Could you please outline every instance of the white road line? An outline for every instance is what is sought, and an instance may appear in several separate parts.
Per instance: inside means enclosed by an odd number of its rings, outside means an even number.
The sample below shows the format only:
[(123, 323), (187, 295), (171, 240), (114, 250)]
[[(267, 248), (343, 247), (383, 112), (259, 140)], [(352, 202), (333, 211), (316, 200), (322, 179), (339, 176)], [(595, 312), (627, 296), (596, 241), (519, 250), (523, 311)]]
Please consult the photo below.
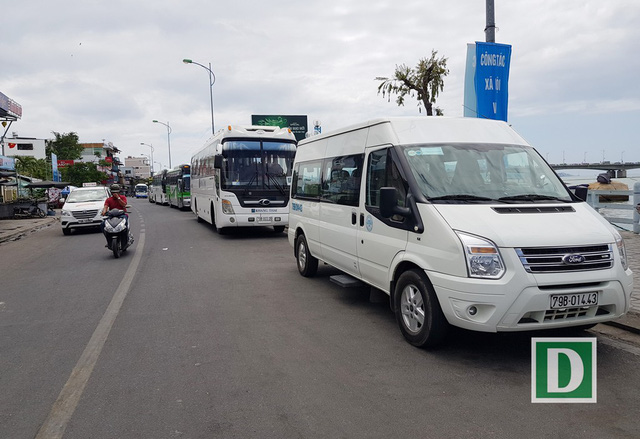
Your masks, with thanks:
[(35, 439), (58, 439), (62, 437), (69, 421), (74, 413), (75, 409), (89, 379), (114, 322), (125, 299), (142, 257), (145, 240), (145, 234), (141, 232), (132, 261), (101, 320), (95, 330), (90, 340), (54, 404), (47, 418), (42, 425)]

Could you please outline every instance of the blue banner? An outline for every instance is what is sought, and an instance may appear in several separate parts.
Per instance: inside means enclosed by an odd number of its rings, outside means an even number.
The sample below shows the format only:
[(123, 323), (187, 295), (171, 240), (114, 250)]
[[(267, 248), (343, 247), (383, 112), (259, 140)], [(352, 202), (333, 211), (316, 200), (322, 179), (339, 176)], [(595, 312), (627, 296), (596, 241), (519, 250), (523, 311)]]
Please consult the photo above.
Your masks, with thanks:
[(508, 105), (508, 85), (511, 51), (511, 46), (502, 44), (480, 42), (476, 42), (476, 59), (475, 82), (475, 90), (477, 102), (477, 117), (507, 121)]

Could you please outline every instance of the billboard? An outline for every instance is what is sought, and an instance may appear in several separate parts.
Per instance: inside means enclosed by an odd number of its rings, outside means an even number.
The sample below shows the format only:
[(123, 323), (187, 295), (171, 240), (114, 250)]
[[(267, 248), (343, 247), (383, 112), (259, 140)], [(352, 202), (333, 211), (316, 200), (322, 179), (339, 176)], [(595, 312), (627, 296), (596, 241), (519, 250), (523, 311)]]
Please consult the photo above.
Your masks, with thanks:
[(511, 52), (511, 46), (504, 44), (478, 42), (468, 45), (465, 79), (464, 117), (477, 117), (507, 121), (508, 109), (508, 86)]
[(304, 139), (307, 132), (307, 115), (251, 115), (252, 120), (251, 121), (252, 125), (267, 126), (276, 126), (282, 128), (290, 128), (292, 131), (297, 141)]

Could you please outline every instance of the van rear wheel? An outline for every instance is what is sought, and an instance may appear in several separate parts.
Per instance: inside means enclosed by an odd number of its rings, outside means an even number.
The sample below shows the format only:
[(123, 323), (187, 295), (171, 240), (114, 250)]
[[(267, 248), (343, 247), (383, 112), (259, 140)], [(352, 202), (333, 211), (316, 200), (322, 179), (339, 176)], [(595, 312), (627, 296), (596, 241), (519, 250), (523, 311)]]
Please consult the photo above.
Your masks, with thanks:
[(297, 266), (300, 274), (305, 277), (312, 277), (316, 274), (318, 267), (318, 259), (312, 256), (309, 250), (307, 242), (305, 237), (302, 233), (296, 240), (296, 252)]
[(418, 347), (433, 347), (442, 342), (448, 332), (449, 325), (443, 313), (434, 290), (425, 274), (418, 270), (414, 269), (404, 272), (399, 278), (395, 290), (395, 313), (401, 331), (406, 340), (411, 344)]

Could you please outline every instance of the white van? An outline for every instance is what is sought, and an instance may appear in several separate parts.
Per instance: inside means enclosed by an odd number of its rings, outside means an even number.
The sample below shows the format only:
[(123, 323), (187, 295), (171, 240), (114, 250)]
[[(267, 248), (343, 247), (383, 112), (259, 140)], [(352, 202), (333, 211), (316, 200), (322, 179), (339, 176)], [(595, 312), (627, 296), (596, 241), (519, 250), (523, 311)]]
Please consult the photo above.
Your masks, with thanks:
[(449, 325), (485, 332), (536, 330), (574, 326), (587, 327), (622, 316), (629, 310), (633, 275), (627, 264), (624, 242), (619, 233), (591, 207), (573, 195), (540, 155), (505, 122), (470, 118), (419, 117), (375, 120), (300, 141), (296, 155), (291, 192), (288, 238), (293, 248), (300, 274), (313, 277), (321, 260), (388, 294), (403, 335), (414, 346), (432, 346), (443, 340)]

